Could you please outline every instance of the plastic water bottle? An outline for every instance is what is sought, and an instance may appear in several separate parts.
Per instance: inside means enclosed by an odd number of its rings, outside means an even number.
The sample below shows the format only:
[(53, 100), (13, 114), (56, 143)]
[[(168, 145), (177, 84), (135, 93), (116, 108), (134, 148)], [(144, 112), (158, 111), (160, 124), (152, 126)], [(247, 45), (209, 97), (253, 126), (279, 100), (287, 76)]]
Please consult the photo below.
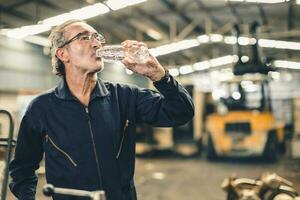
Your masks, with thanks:
[(97, 57), (101, 57), (105, 62), (115, 62), (123, 60), (126, 57), (128, 57), (136, 62), (141, 64), (146, 63), (149, 57), (149, 52), (147, 47), (142, 46), (138, 47), (139, 46), (126, 49), (121, 45), (106, 45), (96, 51), (96, 55)]

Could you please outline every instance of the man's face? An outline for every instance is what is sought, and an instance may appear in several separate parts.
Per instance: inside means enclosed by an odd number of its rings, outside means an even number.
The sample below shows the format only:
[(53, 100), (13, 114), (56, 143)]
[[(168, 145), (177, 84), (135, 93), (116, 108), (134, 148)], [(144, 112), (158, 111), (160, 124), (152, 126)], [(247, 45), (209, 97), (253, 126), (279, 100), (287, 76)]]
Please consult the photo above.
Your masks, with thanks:
[(85, 73), (85, 72), (89, 73), (101, 71), (104, 65), (102, 59), (98, 57), (97, 58), (95, 53), (97, 49), (101, 47), (101, 42), (99, 36), (94, 28), (87, 24), (83, 22), (77, 22), (70, 25), (65, 28), (64, 37), (69, 43), (63, 47), (67, 53), (68, 57), (68, 61), (65, 65), (68, 69), (65, 70), (80, 70)]

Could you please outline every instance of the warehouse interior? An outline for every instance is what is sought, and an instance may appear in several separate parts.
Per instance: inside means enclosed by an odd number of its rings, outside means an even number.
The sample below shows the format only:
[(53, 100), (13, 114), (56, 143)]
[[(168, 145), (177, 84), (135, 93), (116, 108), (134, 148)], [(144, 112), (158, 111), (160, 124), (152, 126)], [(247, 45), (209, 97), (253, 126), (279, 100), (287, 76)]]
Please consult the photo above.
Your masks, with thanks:
[[(138, 199), (147, 200), (177, 200), (266, 199), (300, 199), (300, 14), (300, 0), (103, 0), (0, 0), (0, 180), (1, 200), (9, 200), (16, 199), (8, 188), (8, 160), (12, 160), (21, 120), (31, 101), (40, 94), (56, 86), (61, 78), (52, 73), (49, 35), (52, 28), (70, 19), (83, 19), (105, 37), (105, 45), (117, 45), (126, 40), (135, 40), (145, 42), (151, 55), (155, 56), (164, 68), (190, 93), (195, 107), (194, 118), (184, 125), (167, 128), (136, 124), (136, 148), (135, 181)], [(105, 62), (105, 68), (97, 75), (103, 80), (115, 83), (131, 84), (156, 91), (152, 81), (127, 69), (119, 62)], [(38, 200), (51, 199), (43, 194), (43, 188), (46, 184), (44, 160), (37, 171), (39, 179), (36, 196)], [(265, 184), (269, 192), (276, 195), (272, 197), (256, 198), (256, 194)], [(275, 181), (271, 187), (267, 185), (270, 181)]]

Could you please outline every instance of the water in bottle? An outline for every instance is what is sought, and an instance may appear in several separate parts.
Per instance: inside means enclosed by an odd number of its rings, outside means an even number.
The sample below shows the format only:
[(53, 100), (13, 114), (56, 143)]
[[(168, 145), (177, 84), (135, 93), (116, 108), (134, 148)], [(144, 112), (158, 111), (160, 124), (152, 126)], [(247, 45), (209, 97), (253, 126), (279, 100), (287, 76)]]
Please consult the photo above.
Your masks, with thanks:
[(130, 57), (128, 58), (132, 59), (138, 63), (146, 63), (147, 60), (149, 56), (149, 52), (147, 47), (142, 46), (138, 47), (134, 47), (126, 49), (121, 45), (107, 45), (102, 47), (96, 51), (96, 55), (97, 57), (101, 57), (105, 62), (114, 62), (123, 60), (126, 57)]

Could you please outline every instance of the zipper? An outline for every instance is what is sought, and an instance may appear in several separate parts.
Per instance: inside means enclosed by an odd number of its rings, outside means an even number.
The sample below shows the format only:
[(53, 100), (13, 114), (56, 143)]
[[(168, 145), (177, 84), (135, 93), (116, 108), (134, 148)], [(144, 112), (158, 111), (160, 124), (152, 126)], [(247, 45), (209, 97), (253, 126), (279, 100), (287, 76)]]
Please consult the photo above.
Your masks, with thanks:
[(98, 157), (97, 153), (96, 148), (94, 137), (94, 135), (92, 129), (91, 122), (90, 120), (88, 107), (85, 107), (85, 111), (87, 116), (88, 122), (90, 133), (91, 139), (92, 141), (93, 151), (95, 159), (97, 171), (98, 179), (99, 179), (100, 189), (103, 189), (103, 187), (101, 175), (100, 166)]
[(70, 162), (71, 162), (74, 167), (77, 167), (77, 163), (73, 160), (69, 154), (64, 151), (54, 143), (52, 139), (47, 135), (44, 137), (46, 137), (46, 141), (48, 144), (48, 140), (52, 145), (52, 146), (60, 152), (66, 157), (67, 157)]
[(129, 125), (129, 120), (127, 119), (124, 126), (123, 131), (121, 142), (116, 156), (116, 159), (118, 159), (120, 155), (122, 149), (123, 143), (125, 137), (125, 133), (127, 128)]

